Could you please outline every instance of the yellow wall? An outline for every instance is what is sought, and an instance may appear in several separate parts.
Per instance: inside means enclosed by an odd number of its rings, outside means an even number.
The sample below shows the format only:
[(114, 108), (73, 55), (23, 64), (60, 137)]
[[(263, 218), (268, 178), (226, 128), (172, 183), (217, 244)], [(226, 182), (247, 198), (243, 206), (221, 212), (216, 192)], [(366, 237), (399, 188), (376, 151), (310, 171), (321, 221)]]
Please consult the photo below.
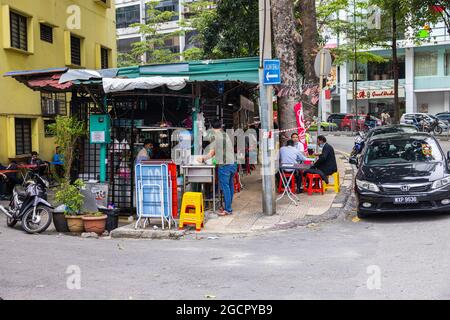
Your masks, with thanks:
[[(114, 1), (108, 0), (109, 8), (97, 0), (0, 0), (0, 163), (6, 164), (9, 158), (15, 158), (15, 137), (14, 118), (19, 117), (35, 119), (32, 123), (33, 131), (32, 138), (33, 142), (32, 149), (39, 152), (42, 159), (50, 160), (55, 147), (53, 139), (44, 137), (44, 122), (41, 116), (40, 93), (33, 91), (22, 84), (11, 78), (2, 76), (8, 71), (41, 69), (48, 68), (71, 66), (67, 58), (69, 47), (66, 38), (71, 32), (83, 39), (82, 50), (82, 67), (90, 69), (99, 69), (99, 51), (101, 47), (110, 49), (110, 67), (116, 67), (116, 38)], [(28, 16), (29, 27), (28, 52), (8, 48), (10, 42), (9, 35), (9, 9)], [(80, 30), (69, 29), (67, 22), (74, 22), (70, 19), (74, 11), (66, 13), (72, 4), (80, 7)], [(53, 44), (40, 40), (40, 22), (56, 27), (53, 30)]]

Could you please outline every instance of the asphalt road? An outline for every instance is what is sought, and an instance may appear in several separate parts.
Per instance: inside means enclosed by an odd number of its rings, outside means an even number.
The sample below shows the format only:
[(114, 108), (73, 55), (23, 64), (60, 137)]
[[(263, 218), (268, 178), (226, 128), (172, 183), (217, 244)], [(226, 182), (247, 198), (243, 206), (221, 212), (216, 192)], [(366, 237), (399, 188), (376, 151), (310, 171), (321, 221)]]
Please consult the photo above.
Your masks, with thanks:
[[(111, 240), (83, 239), (78, 237), (49, 235), (28, 235), (17, 229), (7, 229), (4, 218), (0, 217), (0, 298), (10, 299), (204, 299), (209, 296), (218, 299), (450, 299), (450, 245), (450, 215), (389, 215), (362, 221), (352, 220), (354, 213), (351, 209), (343, 213), (340, 219), (321, 224), (256, 236), (235, 238), (167, 240)], [(353, 138), (330, 137), (329, 141), (338, 149), (351, 149)], [(82, 289), (76, 289), (79, 282)]]

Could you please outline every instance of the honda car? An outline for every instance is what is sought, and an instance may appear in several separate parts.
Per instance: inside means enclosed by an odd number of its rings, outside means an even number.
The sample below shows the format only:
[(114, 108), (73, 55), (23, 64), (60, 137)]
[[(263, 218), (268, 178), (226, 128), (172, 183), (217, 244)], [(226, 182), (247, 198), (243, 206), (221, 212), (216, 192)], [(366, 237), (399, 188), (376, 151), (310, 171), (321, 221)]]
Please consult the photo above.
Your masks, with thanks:
[(450, 173), (448, 163), (450, 152), (445, 156), (437, 140), (428, 133), (394, 133), (374, 136), (366, 145), (360, 157), (351, 158), (350, 162), (358, 166), (356, 177), (355, 190), (357, 201), (357, 209), (358, 217), (363, 218), (376, 213), (389, 212), (395, 213), (402, 212), (450, 212)]

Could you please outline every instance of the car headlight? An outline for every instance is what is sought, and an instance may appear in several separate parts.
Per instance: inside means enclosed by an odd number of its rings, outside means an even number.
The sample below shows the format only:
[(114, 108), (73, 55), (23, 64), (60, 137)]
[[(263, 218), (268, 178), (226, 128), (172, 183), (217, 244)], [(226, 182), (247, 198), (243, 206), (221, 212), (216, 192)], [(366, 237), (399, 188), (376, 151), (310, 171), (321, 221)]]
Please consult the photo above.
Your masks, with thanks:
[(375, 184), (367, 181), (361, 180), (356, 179), (356, 183), (357, 187), (363, 190), (366, 190), (374, 192), (378, 192), (380, 191), (379, 187)]
[(450, 184), (450, 177), (449, 177), (434, 181), (431, 188), (434, 189), (436, 189), (441, 188)]

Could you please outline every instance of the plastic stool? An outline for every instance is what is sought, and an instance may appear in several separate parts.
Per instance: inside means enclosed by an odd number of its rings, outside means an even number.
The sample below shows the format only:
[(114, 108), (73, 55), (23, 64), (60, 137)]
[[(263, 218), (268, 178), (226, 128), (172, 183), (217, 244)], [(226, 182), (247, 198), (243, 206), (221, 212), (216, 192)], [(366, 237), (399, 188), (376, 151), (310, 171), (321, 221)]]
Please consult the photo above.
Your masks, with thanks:
[(339, 172), (336, 172), (329, 176), (328, 175), (329, 179), (331, 176), (333, 179), (333, 184), (328, 184), (324, 183), (324, 187), (325, 191), (329, 189), (331, 189), (335, 191), (335, 193), (339, 193), (340, 191), (340, 181)]
[(318, 174), (314, 174), (308, 173), (307, 175), (306, 173), (306, 177), (304, 180), (304, 187), (310, 196), (314, 193), (319, 193), (324, 194), (324, 184), (320, 175)]
[(196, 231), (200, 231), (203, 226), (204, 228), (204, 208), (203, 197), (202, 193), (194, 192), (188, 192), (183, 195), (181, 211), (180, 210), (179, 229), (181, 230), (187, 224), (196, 226)]
[[(295, 193), (296, 191), (296, 184), (295, 177), (294, 173), (292, 173), (282, 172), (283, 177), (286, 178), (286, 182), (290, 177), (291, 179), (290, 184), (289, 189), (290, 187), (291, 192)], [(283, 184), (282, 177), (280, 176), (278, 188), (278, 193), (283, 193), (285, 189)]]

